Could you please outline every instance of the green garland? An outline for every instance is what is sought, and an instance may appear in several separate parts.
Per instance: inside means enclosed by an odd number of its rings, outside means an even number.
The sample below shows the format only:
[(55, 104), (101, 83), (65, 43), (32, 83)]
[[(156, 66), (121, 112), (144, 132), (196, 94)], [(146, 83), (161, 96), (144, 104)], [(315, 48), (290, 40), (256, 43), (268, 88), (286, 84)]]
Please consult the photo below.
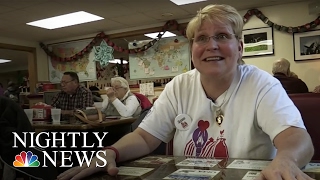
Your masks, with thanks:
[[(95, 36), (93, 40), (82, 50), (76, 54), (70, 57), (62, 58), (58, 56), (50, 50), (49, 50), (45, 44), (41, 43), (40, 42), (40, 46), (52, 60), (55, 60), (63, 62), (69, 61), (73, 61), (83, 57), (86, 54), (90, 52), (95, 44), (100, 41), (103, 40), (116, 51), (128, 54), (134, 54), (139, 53), (145, 51), (151, 47), (159, 41), (162, 37), (165, 32), (171, 28), (180, 32), (184, 36), (186, 36), (185, 29), (181, 29), (177, 21), (175, 20), (168, 20), (162, 28), (162, 31), (158, 35), (156, 39), (154, 39), (140, 48), (132, 49), (123, 48), (118, 46), (106, 37), (108, 36), (101, 32)], [(313, 21), (304, 25), (293, 27), (288, 27), (283, 25), (279, 25), (273, 22), (260, 11), (257, 9), (249, 9), (243, 18), (244, 23), (247, 23), (250, 18), (254, 15), (266, 24), (271, 27), (277, 30), (288, 33), (300, 33), (308, 31), (314, 28), (320, 24), (320, 15)]]

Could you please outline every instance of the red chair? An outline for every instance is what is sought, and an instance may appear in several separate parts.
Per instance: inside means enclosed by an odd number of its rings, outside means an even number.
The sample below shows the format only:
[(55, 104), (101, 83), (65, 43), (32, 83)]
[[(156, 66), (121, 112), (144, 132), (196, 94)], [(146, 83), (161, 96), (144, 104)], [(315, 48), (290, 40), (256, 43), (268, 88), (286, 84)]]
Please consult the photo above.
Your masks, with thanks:
[(148, 98), (142, 94), (138, 93), (133, 93), (137, 98), (139, 101), (142, 109), (150, 108), (152, 105)]
[(320, 94), (318, 93), (302, 93), (298, 94), (289, 94), (289, 96), (300, 112), (305, 125), (311, 137), (314, 147), (315, 151), (312, 160), (320, 160), (320, 133), (319, 129), (320, 125), (320, 118), (319, 120), (320, 114), (319, 106), (320, 104)]

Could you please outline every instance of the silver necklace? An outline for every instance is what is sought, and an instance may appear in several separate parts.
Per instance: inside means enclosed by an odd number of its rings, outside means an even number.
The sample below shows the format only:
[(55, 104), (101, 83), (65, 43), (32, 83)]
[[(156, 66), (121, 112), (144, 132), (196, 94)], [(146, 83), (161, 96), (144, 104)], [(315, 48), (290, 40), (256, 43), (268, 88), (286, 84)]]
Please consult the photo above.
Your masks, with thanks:
[(218, 125), (221, 126), (221, 123), (222, 125), (224, 119), (224, 115), (221, 109), (222, 106), (225, 102), (226, 97), (228, 92), (228, 88), (227, 90), (224, 97), (223, 101), (220, 106), (217, 107), (216, 112), (216, 117), (215, 119)]

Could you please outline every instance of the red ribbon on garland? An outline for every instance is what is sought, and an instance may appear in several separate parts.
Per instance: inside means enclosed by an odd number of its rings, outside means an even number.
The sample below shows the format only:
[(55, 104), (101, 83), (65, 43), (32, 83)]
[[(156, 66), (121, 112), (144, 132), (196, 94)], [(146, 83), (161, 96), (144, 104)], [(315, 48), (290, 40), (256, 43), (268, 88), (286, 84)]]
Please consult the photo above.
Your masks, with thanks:
[(70, 57), (62, 58), (56, 55), (55, 53), (48, 49), (46, 45), (42, 43), (40, 43), (40, 47), (45, 51), (47, 55), (51, 57), (52, 60), (55, 60), (63, 62), (76, 60), (83, 57), (83, 55), (90, 52), (95, 44), (99, 41), (101, 40), (105, 40), (107, 44), (113, 48), (116, 51), (128, 54), (134, 54), (139, 53), (145, 51), (151, 47), (155, 44), (161, 39), (163, 35), (170, 27), (174, 27), (174, 30), (178, 30), (181, 34), (185, 36), (185, 29), (180, 29), (179, 26), (178, 22), (175, 20), (171, 20), (166, 22), (166, 23), (163, 27), (161, 32), (157, 35), (157, 39), (154, 39), (140, 48), (132, 49), (123, 48), (118, 46), (106, 37), (108, 36), (103, 33), (105, 32), (101, 32), (95, 36), (93, 40), (82, 50), (76, 54)]
[(266, 24), (271, 27), (275, 28), (275, 29), (283, 32), (292, 33), (299, 33), (306, 32), (314, 28), (320, 24), (320, 16), (318, 16), (315, 20), (304, 25), (293, 27), (288, 27), (283, 25), (279, 25), (273, 22), (260, 11), (261, 10), (255, 9), (250, 9), (252, 10), (248, 10), (243, 19), (245, 24), (249, 19), (254, 15)]
[[(104, 39), (109, 46), (110, 46), (116, 51), (128, 54), (134, 54), (139, 53), (145, 51), (151, 47), (155, 44), (161, 39), (163, 35), (169, 28), (173, 27), (173, 29), (178, 31), (184, 36), (186, 36), (185, 29), (180, 29), (178, 22), (175, 20), (168, 20), (162, 28), (162, 31), (157, 35), (157, 39), (154, 39), (140, 48), (132, 49), (123, 48), (118, 46), (106, 37), (108, 36), (102, 32), (98, 33), (90, 43), (82, 50), (76, 54), (70, 57), (62, 58), (56, 55), (55, 53), (48, 49), (46, 45), (40, 42), (40, 46), (52, 60), (55, 60), (63, 62), (69, 61), (73, 61), (83, 57), (85, 54), (90, 52), (95, 44), (100, 40)], [(284, 32), (291, 33), (299, 33), (308, 31), (314, 28), (320, 24), (320, 15), (313, 21), (304, 25), (299, 26), (295, 27), (289, 27), (281, 25), (276, 24), (271, 21), (265, 16), (263, 14), (260, 10), (256, 9), (249, 9), (243, 18), (244, 23), (248, 22), (249, 19), (254, 15), (266, 24), (271, 27), (273, 27), (277, 30)]]

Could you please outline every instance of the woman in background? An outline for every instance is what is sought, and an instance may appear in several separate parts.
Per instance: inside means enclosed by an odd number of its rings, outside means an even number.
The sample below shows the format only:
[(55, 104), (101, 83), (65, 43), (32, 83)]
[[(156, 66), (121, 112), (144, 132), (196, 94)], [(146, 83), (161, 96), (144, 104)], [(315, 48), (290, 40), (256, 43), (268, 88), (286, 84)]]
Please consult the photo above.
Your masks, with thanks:
[(273, 65), (272, 72), (274, 77), (279, 80), (283, 87), (286, 91), (288, 94), (299, 93), (308, 93), (309, 91), (307, 85), (300, 79), (299, 79), (297, 75), (290, 70), (290, 63), (287, 59), (281, 58), (273, 63)]
[(131, 117), (137, 116), (139, 115), (141, 111), (141, 107), (139, 102), (135, 95), (134, 94), (130, 92), (129, 84), (128, 84), (127, 80), (121, 77), (114, 77), (116, 78), (111, 78), (111, 84), (112, 88), (107, 89), (107, 98), (103, 100), (102, 107), (102, 112), (103, 112), (108, 116), (115, 116), (128, 117), (133, 116)]

